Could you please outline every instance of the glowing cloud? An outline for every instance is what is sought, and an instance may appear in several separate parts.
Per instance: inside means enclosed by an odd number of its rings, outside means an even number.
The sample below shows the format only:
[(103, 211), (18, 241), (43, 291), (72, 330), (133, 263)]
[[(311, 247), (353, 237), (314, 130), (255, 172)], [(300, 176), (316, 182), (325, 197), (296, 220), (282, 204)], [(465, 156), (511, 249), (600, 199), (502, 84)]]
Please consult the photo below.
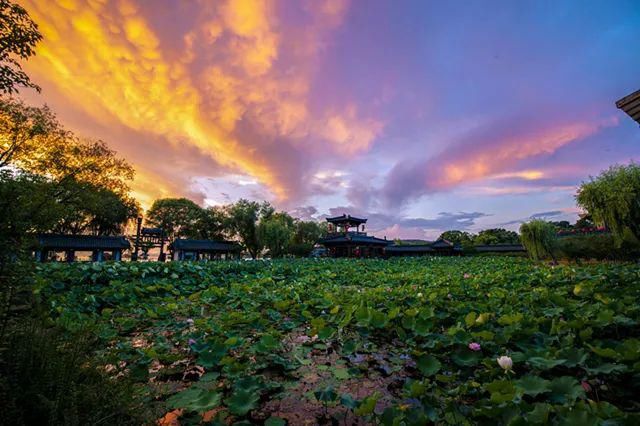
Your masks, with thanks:
[[(28, 0), (25, 5), (41, 29), (44, 39), (38, 47), (36, 60), (29, 64), (36, 80), (46, 82), (70, 100), (80, 103), (88, 114), (105, 125), (123, 125), (144, 135), (160, 136), (175, 147), (188, 146), (195, 147), (223, 167), (253, 176), (266, 185), (280, 199), (286, 199), (300, 185), (299, 172), (290, 163), (285, 168), (283, 150), (288, 150), (290, 155), (302, 155), (308, 140), (322, 140), (334, 145), (337, 153), (353, 154), (367, 149), (382, 128), (376, 120), (359, 117), (356, 106), (342, 108), (329, 105), (325, 110), (310, 112), (309, 101), (311, 80), (321, 45), (328, 32), (340, 24), (345, 6), (334, 1), (320, 2), (319, 6), (305, 10), (311, 23), (303, 28), (281, 25), (273, 2), (261, 0), (233, 0), (211, 3), (193, 3), (191, 8), (170, 7), (187, 25), (188, 31), (181, 35), (173, 28), (166, 34), (149, 4), (128, 1), (108, 2), (93, 0)], [(302, 39), (315, 47), (306, 49), (297, 49), (291, 32), (303, 32)]]

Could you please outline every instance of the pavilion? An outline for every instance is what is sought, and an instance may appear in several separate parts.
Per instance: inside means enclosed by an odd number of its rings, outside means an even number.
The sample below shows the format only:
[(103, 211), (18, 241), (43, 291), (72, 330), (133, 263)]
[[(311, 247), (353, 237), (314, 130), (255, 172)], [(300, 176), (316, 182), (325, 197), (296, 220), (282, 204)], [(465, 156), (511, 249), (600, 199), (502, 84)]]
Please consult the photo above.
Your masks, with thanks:
[(182, 239), (176, 239), (169, 245), (170, 259), (182, 261), (187, 260), (205, 260), (234, 259), (239, 258), (241, 248), (238, 244), (226, 241), (204, 240)]
[(385, 248), (393, 242), (371, 236), (368, 236), (364, 230), (367, 219), (343, 214), (342, 216), (330, 217), (326, 219), (329, 224), (329, 232), (325, 238), (319, 242), (325, 246), (330, 257), (355, 257), (359, 258), (374, 257), (383, 257)]
[(77, 259), (77, 252), (83, 252), (88, 253), (87, 260), (99, 262), (106, 260), (113, 260), (120, 261), (124, 250), (130, 249), (130, 244), (124, 236), (104, 236), (82, 235), (42, 234), (37, 236), (37, 243), (34, 248), (36, 260), (43, 262), (58, 259), (57, 253), (64, 253), (64, 260), (71, 263)]

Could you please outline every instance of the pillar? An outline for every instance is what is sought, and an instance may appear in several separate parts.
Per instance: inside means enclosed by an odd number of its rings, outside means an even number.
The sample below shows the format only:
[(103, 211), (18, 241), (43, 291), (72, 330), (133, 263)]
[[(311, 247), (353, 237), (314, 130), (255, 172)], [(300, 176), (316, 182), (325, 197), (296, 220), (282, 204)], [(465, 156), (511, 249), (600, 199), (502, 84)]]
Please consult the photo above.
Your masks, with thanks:
[(74, 262), (75, 258), (75, 251), (73, 250), (67, 250), (66, 253), (67, 262), (71, 263)]
[(113, 252), (113, 256), (115, 261), (121, 261), (121, 257), (122, 253), (121, 250), (114, 250)]

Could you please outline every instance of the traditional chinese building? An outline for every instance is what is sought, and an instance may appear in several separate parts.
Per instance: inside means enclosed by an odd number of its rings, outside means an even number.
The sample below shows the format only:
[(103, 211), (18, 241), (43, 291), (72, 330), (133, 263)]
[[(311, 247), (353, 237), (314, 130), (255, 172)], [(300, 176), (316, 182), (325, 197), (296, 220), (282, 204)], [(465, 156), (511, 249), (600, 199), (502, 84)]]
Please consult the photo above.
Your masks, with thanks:
[(239, 258), (241, 247), (237, 244), (224, 241), (206, 240), (176, 239), (169, 245), (170, 257), (171, 260), (191, 260), (195, 261), (200, 260), (208, 260), (235, 259)]
[(130, 242), (123, 236), (108, 236), (76, 235), (42, 234), (37, 237), (37, 244), (34, 250), (36, 259), (41, 262), (52, 261), (63, 261), (72, 262), (78, 260), (98, 261), (109, 260), (114, 260), (119, 261), (122, 257), (122, 252), (130, 248)]
[(365, 231), (366, 218), (359, 218), (344, 214), (340, 216), (332, 217), (326, 219), (329, 224), (329, 232), (325, 238), (319, 242), (326, 247), (328, 256), (333, 257), (354, 257), (358, 258), (375, 257), (380, 257), (384, 256), (384, 248), (393, 243), (385, 239), (382, 239), (367, 235)]
[(389, 246), (385, 249), (385, 254), (387, 257), (406, 256), (434, 256), (439, 255), (444, 256), (461, 255), (462, 251), (461, 247), (457, 246), (449, 241), (444, 239), (439, 239), (434, 242), (422, 244), (395, 245)]

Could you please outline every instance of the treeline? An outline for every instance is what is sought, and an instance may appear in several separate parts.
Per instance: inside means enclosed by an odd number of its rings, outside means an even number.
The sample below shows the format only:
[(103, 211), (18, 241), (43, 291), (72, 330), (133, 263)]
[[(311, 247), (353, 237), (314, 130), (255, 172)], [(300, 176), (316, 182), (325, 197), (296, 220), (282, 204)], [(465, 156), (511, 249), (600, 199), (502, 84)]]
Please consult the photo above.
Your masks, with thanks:
[(456, 230), (444, 231), (439, 237), (439, 239), (443, 239), (465, 248), (469, 248), (478, 245), (514, 244), (519, 244), (520, 240), (519, 236), (516, 232), (500, 228), (493, 228), (489, 229), (483, 230), (476, 234), (464, 231)]
[[(640, 166), (634, 163), (613, 166), (599, 175), (581, 184), (576, 195), (576, 204), (587, 213), (574, 226), (561, 222), (549, 222), (542, 220), (534, 220), (521, 224), (520, 231), (522, 242), (531, 257), (536, 260), (549, 259), (555, 262), (560, 258), (569, 259), (634, 260), (640, 258)], [(598, 234), (592, 232), (604, 230), (611, 232)], [(590, 232), (579, 232), (584, 229)]]
[(304, 221), (293, 217), (283, 211), (277, 211), (269, 202), (259, 202), (242, 199), (228, 205), (203, 208), (187, 198), (167, 198), (156, 200), (146, 214), (146, 223), (163, 229), (169, 238), (179, 238), (223, 240), (230, 239), (239, 242), (253, 259), (262, 254), (273, 257), (294, 256), (307, 256), (312, 249), (315, 243), (327, 233), (327, 224), (314, 221)]
[(140, 214), (139, 204), (131, 197), (129, 184), (134, 176), (133, 168), (100, 140), (84, 139), (65, 129), (48, 107), (32, 107), (15, 98), (3, 95), (0, 99), (0, 215), (3, 219), (0, 223), (0, 238), (5, 255), (14, 252), (28, 242), (24, 240), (37, 232), (47, 232), (77, 234), (112, 235), (123, 232), (127, 222)]

